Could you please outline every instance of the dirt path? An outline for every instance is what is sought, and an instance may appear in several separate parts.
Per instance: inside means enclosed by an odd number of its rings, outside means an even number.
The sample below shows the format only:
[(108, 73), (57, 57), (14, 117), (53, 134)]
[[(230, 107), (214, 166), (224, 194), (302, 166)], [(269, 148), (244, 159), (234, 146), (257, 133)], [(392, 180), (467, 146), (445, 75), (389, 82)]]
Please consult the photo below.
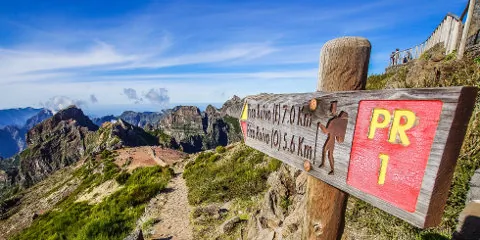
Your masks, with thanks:
[(192, 228), (190, 224), (190, 206), (188, 203), (187, 195), (188, 191), (181, 172), (178, 172), (174, 178), (170, 181), (168, 186), (169, 190), (166, 194), (166, 202), (161, 210), (160, 217), (161, 221), (153, 226), (154, 233), (150, 239), (159, 240), (192, 240)]

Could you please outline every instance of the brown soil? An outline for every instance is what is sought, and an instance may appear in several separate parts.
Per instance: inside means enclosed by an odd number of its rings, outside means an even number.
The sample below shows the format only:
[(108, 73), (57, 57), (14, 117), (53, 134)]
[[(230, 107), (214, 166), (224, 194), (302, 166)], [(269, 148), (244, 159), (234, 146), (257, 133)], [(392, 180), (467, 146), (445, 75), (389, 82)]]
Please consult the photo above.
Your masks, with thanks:
[(116, 157), (115, 163), (120, 166), (124, 166), (130, 160), (130, 162), (126, 168), (129, 172), (136, 168), (140, 167), (160, 165), (161, 166), (171, 166), (178, 162), (181, 162), (187, 155), (185, 153), (170, 149), (160, 147), (156, 146), (153, 147), (149, 146), (144, 146), (142, 147), (126, 148), (115, 151), (118, 153), (118, 157)]

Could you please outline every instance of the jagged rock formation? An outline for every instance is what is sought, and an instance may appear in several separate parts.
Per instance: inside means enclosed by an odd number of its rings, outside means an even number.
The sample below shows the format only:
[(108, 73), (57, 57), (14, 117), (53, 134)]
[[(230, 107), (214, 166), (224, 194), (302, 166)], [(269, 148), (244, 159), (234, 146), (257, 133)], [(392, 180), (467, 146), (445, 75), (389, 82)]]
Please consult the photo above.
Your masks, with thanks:
[(158, 125), (159, 128), (169, 135), (172, 136), (185, 152), (190, 153), (213, 148), (217, 146), (224, 146), (232, 142), (238, 141), (241, 139), (240, 128), (238, 124), (238, 120), (228, 116), (222, 117), (222, 112), (209, 104), (203, 114), (196, 106), (180, 106), (173, 109), (170, 113), (165, 115)]
[(157, 124), (163, 117), (166, 114), (163, 112), (142, 112), (124, 111), (118, 118), (122, 119), (127, 122), (135, 126), (143, 128), (144, 127), (148, 124), (153, 125)]
[(307, 173), (282, 163), (282, 165), (279, 170), (269, 176), (268, 183), (271, 187), (265, 194), (263, 201), (260, 205), (260, 209), (255, 212), (249, 219), (247, 227), (247, 239), (258, 240), (264, 240), (283, 239), (288, 240), (301, 239), (302, 229), (306, 206), (306, 198), (305, 198)]
[(88, 144), (90, 147), (92, 153), (96, 153), (100, 152), (104, 150), (113, 150), (121, 148), (126, 146), (130, 147), (143, 146), (150, 146), (158, 144), (158, 140), (154, 136), (147, 133), (141, 128), (132, 125), (121, 119), (112, 123), (113, 122), (105, 122), (92, 138), (92, 139)]
[(176, 139), (184, 139), (189, 136), (194, 135), (201, 135), (204, 131), (202, 117), (200, 111), (197, 107), (193, 106), (179, 106), (174, 108), (171, 113), (164, 117), (160, 122), (159, 127), (165, 130), (166, 133), (170, 135)]
[(223, 105), (220, 111), (223, 117), (224, 116), (230, 116), (235, 118), (239, 118), (240, 115), (243, 108), (244, 100), (235, 95), (231, 98), (232, 99), (227, 100)]
[(27, 134), (27, 140), (28, 148), (19, 155), (19, 174), (16, 179), (24, 187), (30, 186), (40, 181), (55, 171), (74, 163), (80, 159), (87, 149), (86, 139), (88, 135), (92, 135), (98, 128), (89, 118), (84, 115), (82, 111), (74, 106), (68, 108), (60, 111), (52, 117), (32, 128)]

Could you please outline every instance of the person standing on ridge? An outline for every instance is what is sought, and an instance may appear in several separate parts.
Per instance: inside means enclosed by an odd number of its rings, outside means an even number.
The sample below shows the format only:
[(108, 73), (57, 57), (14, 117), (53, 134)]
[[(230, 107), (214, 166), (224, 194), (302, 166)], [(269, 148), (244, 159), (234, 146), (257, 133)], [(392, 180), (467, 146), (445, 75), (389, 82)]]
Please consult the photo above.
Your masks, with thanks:
[(400, 52), (398, 48), (397, 48), (395, 52), (395, 57), (394, 55), (395, 61), (395, 65), (399, 64), (400, 56)]

